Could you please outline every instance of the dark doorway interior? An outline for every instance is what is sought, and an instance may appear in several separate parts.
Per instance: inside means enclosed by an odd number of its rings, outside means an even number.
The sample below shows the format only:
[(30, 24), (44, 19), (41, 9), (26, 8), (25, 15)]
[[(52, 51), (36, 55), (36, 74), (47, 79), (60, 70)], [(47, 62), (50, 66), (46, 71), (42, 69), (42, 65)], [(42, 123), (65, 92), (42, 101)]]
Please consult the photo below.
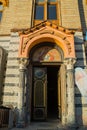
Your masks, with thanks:
[(57, 66), (58, 67), (54, 66), (50, 66), (48, 67), (47, 68), (47, 118), (50, 119), (57, 119), (58, 117), (58, 73), (59, 67)]

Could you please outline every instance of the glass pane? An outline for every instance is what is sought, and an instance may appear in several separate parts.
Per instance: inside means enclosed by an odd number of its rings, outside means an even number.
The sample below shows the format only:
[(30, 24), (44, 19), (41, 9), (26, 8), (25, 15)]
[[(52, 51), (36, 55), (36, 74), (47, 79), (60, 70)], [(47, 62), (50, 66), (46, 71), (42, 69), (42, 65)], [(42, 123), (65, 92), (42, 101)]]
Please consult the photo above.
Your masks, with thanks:
[(36, 5), (35, 12), (35, 19), (42, 20), (44, 17), (44, 6), (42, 5)]
[(0, 11), (4, 10), (3, 9), (3, 5), (0, 5)]
[(48, 2), (56, 2), (56, 0), (48, 0)]
[(48, 19), (57, 19), (56, 6), (57, 5), (48, 5), (48, 12), (47, 16), (48, 14)]
[(44, 104), (44, 82), (40, 81), (42, 80), (37, 80), (35, 84), (35, 94), (34, 92), (35, 100), (35, 106), (37, 107), (45, 105)]
[(44, 2), (44, 0), (36, 0), (36, 2)]
[(2, 12), (0, 12), (0, 22), (2, 17)]

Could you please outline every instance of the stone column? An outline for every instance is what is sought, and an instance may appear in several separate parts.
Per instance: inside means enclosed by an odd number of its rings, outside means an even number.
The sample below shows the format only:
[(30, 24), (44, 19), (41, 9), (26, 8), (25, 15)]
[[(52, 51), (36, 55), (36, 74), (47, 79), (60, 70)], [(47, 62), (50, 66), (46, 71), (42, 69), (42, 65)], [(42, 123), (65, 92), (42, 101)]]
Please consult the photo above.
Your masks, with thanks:
[(74, 87), (75, 89), (74, 80), (75, 82), (74, 75), (74, 67), (75, 59), (71, 58), (67, 58), (69, 59), (65, 59), (65, 63), (67, 71), (67, 125), (71, 127), (75, 127), (76, 122), (75, 119), (75, 93), (74, 90), (75, 92)]
[(19, 61), (19, 97), (18, 101), (19, 99), (18, 112), (18, 119), (16, 127), (24, 127), (25, 125), (25, 101), (24, 103), (25, 95), (25, 81), (26, 67), (28, 64), (28, 59), (24, 58), (20, 58)]

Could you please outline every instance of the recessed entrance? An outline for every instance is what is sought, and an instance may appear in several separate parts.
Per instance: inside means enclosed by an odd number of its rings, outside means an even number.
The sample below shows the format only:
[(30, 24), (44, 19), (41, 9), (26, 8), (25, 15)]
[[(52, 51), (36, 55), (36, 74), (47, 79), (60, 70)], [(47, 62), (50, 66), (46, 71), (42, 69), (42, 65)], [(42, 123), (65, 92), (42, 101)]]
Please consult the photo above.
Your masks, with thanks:
[(58, 74), (60, 67), (61, 66), (56, 66), (50, 65), (52, 66), (45, 66), (37, 67), (39, 66), (34, 66), (33, 71), (33, 87), (32, 100), (33, 98), (32, 105), (32, 109), (33, 109), (32, 114), (32, 118), (33, 120), (37, 120), (41, 121), (39, 120), (59, 119), (60, 117), (59, 109), (58, 106), (59, 106), (58, 103), (58, 96), (59, 98), (58, 91)]
[(57, 119), (58, 117), (58, 73), (59, 67), (54, 66), (52, 67), (53, 66), (49, 67), (51, 66), (47, 67), (47, 118), (53, 119)]

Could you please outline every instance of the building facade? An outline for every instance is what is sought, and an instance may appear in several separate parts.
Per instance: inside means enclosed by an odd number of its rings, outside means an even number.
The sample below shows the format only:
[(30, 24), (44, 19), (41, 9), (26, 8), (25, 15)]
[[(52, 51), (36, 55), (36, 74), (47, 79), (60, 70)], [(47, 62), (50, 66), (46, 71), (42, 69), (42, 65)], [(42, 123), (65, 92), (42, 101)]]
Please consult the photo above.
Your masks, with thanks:
[(87, 25), (87, 0), (75, 0), (77, 1), (69, 0), (20, 0), (22, 1), (14, 0), (0, 0), (0, 57), (0, 105), (12, 108), (18, 111), (17, 123), (16, 124), (18, 128), (20, 125), (24, 126), (26, 122), (28, 123), (34, 121), (46, 121), (49, 119), (55, 119), (62, 123), (63, 125), (74, 126), (82, 125), (87, 126), (87, 110), (86, 81), (87, 61), (86, 57)]

